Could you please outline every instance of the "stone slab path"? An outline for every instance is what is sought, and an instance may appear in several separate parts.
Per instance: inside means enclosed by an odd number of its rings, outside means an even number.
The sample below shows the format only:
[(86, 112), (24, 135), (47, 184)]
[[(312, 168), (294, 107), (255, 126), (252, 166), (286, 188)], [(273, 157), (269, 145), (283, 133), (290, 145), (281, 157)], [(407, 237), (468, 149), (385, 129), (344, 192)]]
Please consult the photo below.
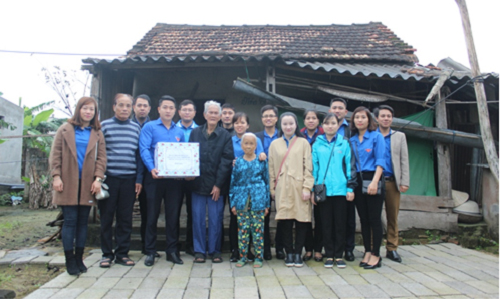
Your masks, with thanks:
[[(77, 277), (63, 273), (26, 297), (30, 299), (53, 298), (92, 298), (137, 298), (141, 299), (156, 298), (268, 298), (272, 299), (289, 298), (479, 298), (499, 298), (499, 257), (468, 249), (449, 243), (433, 245), (401, 246), (398, 250), (403, 259), (403, 263), (396, 263), (384, 258), (382, 267), (376, 270), (364, 270), (358, 266), (364, 248), (357, 246), (355, 253), (357, 258), (355, 262), (347, 262), (348, 266), (344, 269), (327, 269), (320, 263), (311, 260), (302, 268), (287, 268), (282, 260), (266, 261), (262, 269), (252, 269), (251, 264), (241, 268), (235, 268), (234, 264), (228, 262), (229, 254), (223, 254), (224, 262), (220, 264), (214, 264), (209, 260), (204, 264), (194, 264), (190, 255), (180, 254), (186, 264), (176, 266), (165, 260), (165, 254), (151, 267), (146, 267), (143, 262), (145, 257), (137, 251), (131, 252), (130, 257), (137, 262), (134, 267), (115, 265), (108, 269), (99, 268), (100, 252), (96, 251), (84, 261), (89, 268), (88, 272)], [(47, 256), (30, 259), (24, 256), (18, 258), (34, 262), (42, 257), (46, 263)], [(59, 255), (57, 263), (64, 262), (63, 257)], [(0, 260), (7, 263), (7, 255)], [(16, 259), (12, 259), (8, 263), (15, 263)], [(385, 257), (385, 249), (380, 253)]]

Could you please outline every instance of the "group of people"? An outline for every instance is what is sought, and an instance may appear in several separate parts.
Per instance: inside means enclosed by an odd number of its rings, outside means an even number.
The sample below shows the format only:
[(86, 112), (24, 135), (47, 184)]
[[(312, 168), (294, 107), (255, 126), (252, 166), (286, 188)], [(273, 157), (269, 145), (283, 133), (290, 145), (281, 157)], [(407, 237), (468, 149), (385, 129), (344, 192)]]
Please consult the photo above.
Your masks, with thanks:
[[(346, 268), (344, 260), (353, 261), (355, 240), (355, 211), (358, 210), (365, 252), (359, 266), (369, 269), (381, 266), (380, 248), (382, 241), (381, 213), (385, 201), (387, 218), (387, 258), (402, 262), (397, 252), (398, 238), (397, 220), (400, 194), (409, 188), (408, 156), (405, 135), (390, 128), (394, 114), (392, 107), (381, 105), (374, 112), (379, 127), (366, 107), (355, 108), (349, 125), (346, 120), (347, 106), (345, 99), (336, 98), (331, 101), (329, 113), (324, 117), (314, 110), (307, 110), (304, 115), (304, 128), (300, 130), (296, 114), (288, 112), (279, 115), (276, 106), (266, 105), (260, 109), (264, 131), (249, 134), (250, 119), (245, 112), (236, 112), (232, 105), (209, 101), (205, 102), (203, 113), (206, 123), (199, 126), (195, 123), (196, 105), (192, 100), (184, 100), (178, 105), (173, 97), (166, 95), (158, 99), (158, 120), (150, 120), (151, 100), (146, 94), (134, 98), (127, 94), (116, 94), (113, 105), (115, 116), (99, 123), (97, 102), (93, 98), (83, 97), (78, 102), (73, 117), (57, 131), (50, 156), (55, 204), (62, 207), (64, 218), (62, 237), (68, 274), (77, 275), (87, 270), (82, 260), (87, 233), (87, 223), (91, 206), (97, 204), (100, 216), (102, 258), (99, 263), (100, 267), (110, 267), (112, 263), (130, 266), (136, 264), (129, 256), (134, 201), (139, 200), (141, 215), (141, 236), (145, 266), (152, 266), (160, 256), (156, 250), (157, 224), (162, 203), (165, 209), (166, 259), (176, 264), (183, 264), (179, 251), (179, 220), (183, 201), (185, 197), (187, 217), (185, 252), (194, 256), (194, 263), (204, 263), (209, 256), (213, 263), (222, 263), (221, 249), (224, 239), (223, 216), (226, 203), (230, 213), (229, 239), (231, 252), (230, 261), (241, 267), (252, 261), (255, 268), (261, 268), (264, 260), (272, 260), (269, 224), (273, 202), (276, 208), (277, 228), (275, 238), (276, 258), (284, 260), (286, 266), (302, 267), (304, 262), (313, 258), (328, 267)], [(157, 142), (195, 142), (199, 144), (200, 176), (193, 178), (165, 178), (159, 176), (154, 161)], [(99, 200), (95, 198), (104, 179), (109, 188), (109, 198)], [(314, 186), (326, 186), (326, 200), (320, 201), (314, 197)], [(177, 111), (180, 119), (176, 124), (173, 120)], [(114, 232), (112, 225), (116, 217)]]

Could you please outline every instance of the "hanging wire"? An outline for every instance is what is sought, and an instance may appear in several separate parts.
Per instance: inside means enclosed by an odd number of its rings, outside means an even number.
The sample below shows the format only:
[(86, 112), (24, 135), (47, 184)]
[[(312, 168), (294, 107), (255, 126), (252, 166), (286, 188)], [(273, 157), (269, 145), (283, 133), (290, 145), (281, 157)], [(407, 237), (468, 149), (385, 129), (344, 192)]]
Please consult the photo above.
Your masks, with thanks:
[[(443, 101), (444, 101), (449, 98), (463, 88), (473, 82), (478, 81), (483, 82), (485, 77), (492, 75), (491, 73), (485, 73), (487, 74), (482, 74), (475, 77), (471, 78), (466, 82), (455, 90), (446, 96), (439, 100), (430, 107), (424, 110), (423, 112), (416, 116), (416, 118), (411, 120), (400, 128), (400, 130), (404, 129), (405, 127), (414, 122), (428, 112), (434, 110), (437, 105)], [(453, 134), (455, 134), (455, 131), (453, 131)]]

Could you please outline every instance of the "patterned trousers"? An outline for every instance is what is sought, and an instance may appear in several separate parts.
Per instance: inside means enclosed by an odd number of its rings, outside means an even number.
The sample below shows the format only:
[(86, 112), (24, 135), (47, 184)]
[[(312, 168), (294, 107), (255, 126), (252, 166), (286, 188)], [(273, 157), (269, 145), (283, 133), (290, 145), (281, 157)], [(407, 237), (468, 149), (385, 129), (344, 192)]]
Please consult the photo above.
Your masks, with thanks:
[(246, 211), (237, 211), (238, 233), (238, 242), (240, 257), (243, 261), (247, 261), (247, 256), (249, 249), (250, 233), (252, 236), (254, 247), (255, 255), (255, 259), (262, 261), (262, 253), (264, 245), (264, 219), (265, 211), (254, 211), (248, 210)]

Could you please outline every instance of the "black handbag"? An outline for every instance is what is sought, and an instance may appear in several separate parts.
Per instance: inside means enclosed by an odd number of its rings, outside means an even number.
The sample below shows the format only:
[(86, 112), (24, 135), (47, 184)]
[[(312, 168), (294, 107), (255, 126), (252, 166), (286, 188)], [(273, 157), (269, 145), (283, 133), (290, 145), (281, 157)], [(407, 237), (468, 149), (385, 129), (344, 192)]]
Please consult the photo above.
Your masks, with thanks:
[[(362, 180), (362, 193), (368, 195), (368, 188), (369, 184), (373, 181), (370, 180)], [(377, 188), (377, 194), (375, 195), (380, 195), (381, 193), (382, 184), (382, 180), (379, 180)]]
[[(361, 165), (358, 152), (357, 144), (355, 143), (354, 143), (356, 147), (355, 152), (355, 154), (356, 162), (359, 163), (360, 173), (361, 178), (362, 182), (362, 194), (368, 195), (372, 195), (373, 194), (368, 194), (368, 186), (371, 184), (372, 180), (364, 180), (362, 175), (361, 166)], [(382, 182), (382, 178), (378, 183), (376, 196), (377, 195), (381, 195)]]
[(314, 185), (314, 199), (316, 204), (321, 203), (326, 201), (326, 186), (324, 183), (331, 159), (334, 154), (335, 143), (334, 142), (330, 155), (325, 173), (323, 180), (323, 183), (321, 184)]

